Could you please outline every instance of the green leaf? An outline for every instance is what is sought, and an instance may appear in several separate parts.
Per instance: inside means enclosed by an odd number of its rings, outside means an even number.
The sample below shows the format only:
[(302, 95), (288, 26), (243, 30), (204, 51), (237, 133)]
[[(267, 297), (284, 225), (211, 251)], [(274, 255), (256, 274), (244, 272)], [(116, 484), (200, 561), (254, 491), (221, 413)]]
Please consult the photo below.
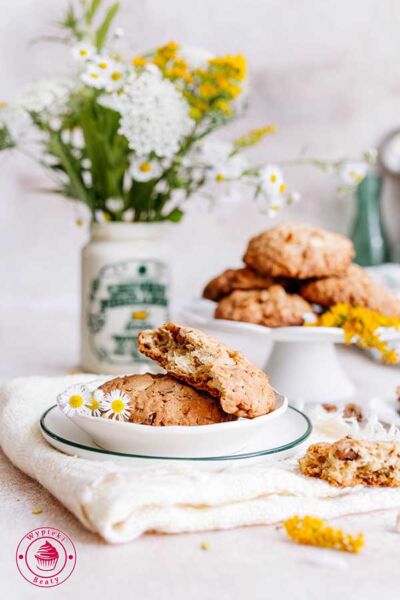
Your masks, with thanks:
[(119, 10), (120, 6), (119, 2), (116, 2), (109, 8), (103, 21), (96, 33), (96, 45), (98, 52), (102, 49), (107, 39), (109, 29), (114, 18)]
[(184, 213), (181, 209), (177, 208), (174, 208), (169, 214), (165, 216), (165, 220), (168, 220), (175, 223), (179, 223), (184, 215)]
[(102, 0), (92, 0), (92, 1), (86, 13), (85, 18), (87, 24), (90, 25), (92, 22), (96, 14), (102, 3)]
[(2, 126), (0, 123), (0, 151), (8, 149), (15, 147), (15, 144), (11, 137), (7, 128), (8, 127)]

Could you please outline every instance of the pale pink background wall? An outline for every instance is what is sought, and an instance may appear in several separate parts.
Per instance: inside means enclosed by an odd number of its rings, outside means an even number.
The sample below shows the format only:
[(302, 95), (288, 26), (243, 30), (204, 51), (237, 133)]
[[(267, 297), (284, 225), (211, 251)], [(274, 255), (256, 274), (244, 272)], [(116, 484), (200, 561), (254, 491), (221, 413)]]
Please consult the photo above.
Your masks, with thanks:
[[(206, 47), (217, 53), (242, 51), (249, 60), (252, 85), (251, 102), (247, 117), (223, 135), (228, 137), (249, 127), (272, 122), (279, 126), (278, 134), (253, 151), (253, 157), (272, 161), (306, 155), (332, 158), (355, 154), (376, 143), (387, 130), (400, 124), (400, 2), (392, 0), (219, 0), (125, 0), (119, 23), (125, 30), (133, 51), (148, 48), (170, 39)], [(28, 160), (15, 156), (0, 158), (0, 210), (1, 216), (0, 307), (53, 306), (78, 310), (79, 253), (88, 233), (75, 225), (73, 207), (60, 199), (31, 191), (47, 182)], [(270, 223), (250, 205), (236, 205), (210, 214), (195, 210), (174, 233), (175, 268), (178, 304), (197, 294), (205, 280), (223, 267), (238, 264), (247, 237)], [(57, 20), (65, 7), (65, 0), (0, 0), (0, 98), (9, 101), (20, 88), (32, 79), (67, 70), (71, 65), (63, 48), (55, 45), (28, 43), (35, 37), (48, 33), (48, 24)], [(284, 217), (314, 222), (344, 231), (348, 230), (353, 212), (353, 200), (336, 198), (334, 179), (309, 168), (286, 170), (288, 182), (301, 191), (304, 199), (299, 206), (285, 213)], [(385, 203), (391, 235), (395, 243), (399, 242), (400, 192), (395, 185), (387, 187)]]

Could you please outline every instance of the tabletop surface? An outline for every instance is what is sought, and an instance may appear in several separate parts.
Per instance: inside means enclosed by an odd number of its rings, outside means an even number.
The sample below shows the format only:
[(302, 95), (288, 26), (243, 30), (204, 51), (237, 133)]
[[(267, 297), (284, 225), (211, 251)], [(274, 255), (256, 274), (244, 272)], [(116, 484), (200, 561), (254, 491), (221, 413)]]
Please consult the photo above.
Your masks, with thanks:
[[(175, 535), (146, 535), (128, 544), (115, 546), (107, 545), (96, 535), (85, 530), (72, 514), (39, 485), (14, 467), (4, 455), (0, 453), (0, 524), (1, 528), (0, 571), (1, 595), (5, 598), (37, 598), (41, 592), (22, 579), (15, 565), (15, 552), (19, 539), (31, 529), (44, 525), (60, 528), (72, 538), (77, 548), (77, 566), (69, 580), (51, 591), (52, 596), (63, 598), (86, 598), (88, 593), (97, 598), (127, 597), (150, 600), (245, 599), (287, 598), (304, 600), (350, 598), (368, 600), (379, 596), (388, 600), (398, 598), (400, 582), (400, 534), (395, 531), (396, 510), (334, 519), (331, 523), (352, 532), (364, 531), (367, 544), (361, 555), (350, 555), (296, 545), (286, 540), (283, 532), (274, 526), (250, 527), (232, 530)], [(78, 322), (74, 313), (49, 311), (21, 316), (19, 311), (9, 311), (2, 314), (0, 354), (0, 379), (39, 374), (61, 375), (78, 364)], [(399, 368), (378, 365), (356, 350), (341, 348), (339, 352), (343, 365), (356, 384), (359, 402), (376, 394), (392, 394), (400, 381)], [(41, 514), (32, 515), (34, 508), (42, 508)], [(200, 548), (204, 542), (208, 545), (207, 551)]]

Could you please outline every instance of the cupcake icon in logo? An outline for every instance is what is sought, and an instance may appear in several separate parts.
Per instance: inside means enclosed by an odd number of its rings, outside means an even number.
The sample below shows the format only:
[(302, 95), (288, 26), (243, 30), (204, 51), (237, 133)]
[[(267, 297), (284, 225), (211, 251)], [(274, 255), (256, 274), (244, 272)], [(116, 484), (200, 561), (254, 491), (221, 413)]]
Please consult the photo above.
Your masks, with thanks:
[(49, 571), (54, 570), (56, 566), (59, 558), (59, 554), (56, 549), (50, 542), (46, 541), (45, 543), (41, 545), (35, 554), (36, 564), (37, 562), (37, 568), (43, 571)]

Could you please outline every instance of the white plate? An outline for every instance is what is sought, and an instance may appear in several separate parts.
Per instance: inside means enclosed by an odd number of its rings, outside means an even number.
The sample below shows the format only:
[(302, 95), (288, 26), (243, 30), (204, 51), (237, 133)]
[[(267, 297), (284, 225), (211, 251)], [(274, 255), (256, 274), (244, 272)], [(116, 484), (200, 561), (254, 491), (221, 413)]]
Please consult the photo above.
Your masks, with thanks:
[(40, 420), (40, 426), (43, 437), (55, 448), (67, 454), (92, 460), (125, 462), (133, 466), (163, 465), (176, 462), (190, 464), (195, 464), (199, 467), (216, 467), (226, 466), (227, 462), (236, 463), (264, 458), (277, 459), (285, 458), (295, 451), (307, 440), (312, 430), (311, 422), (305, 414), (290, 405), (282, 417), (271, 422), (268, 440), (255, 440), (248, 445), (248, 452), (234, 455), (215, 456), (210, 452), (208, 456), (202, 458), (189, 456), (185, 458), (179, 457), (168, 458), (151, 455), (143, 455), (113, 452), (100, 448), (94, 443), (89, 435), (78, 427), (59, 410), (56, 404), (45, 411)]
[[(163, 457), (203, 457), (208, 455), (210, 447), (215, 455), (229, 455), (247, 452), (248, 443), (261, 438), (265, 440), (268, 436), (271, 422), (284, 414), (288, 405), (287, 399), (275, 391), (276, 409), (268, 414), (253, 419), (241, 418), (234, 421), (198, 426), (153, 426), (128, 422), (120, 422), (115, 420), (78, 414), (68, 416), (76, 425), (89, 434), (92, 440), (100, 447), (107, 450), (131, 454), (152, 455)], [(91, 392), (95, 391), (105, 380), (94, 380), (86, 384), (87, 389)], [(67, 392), (76, 386), (72, 386), (59, 396), (63, 396)]]

